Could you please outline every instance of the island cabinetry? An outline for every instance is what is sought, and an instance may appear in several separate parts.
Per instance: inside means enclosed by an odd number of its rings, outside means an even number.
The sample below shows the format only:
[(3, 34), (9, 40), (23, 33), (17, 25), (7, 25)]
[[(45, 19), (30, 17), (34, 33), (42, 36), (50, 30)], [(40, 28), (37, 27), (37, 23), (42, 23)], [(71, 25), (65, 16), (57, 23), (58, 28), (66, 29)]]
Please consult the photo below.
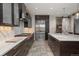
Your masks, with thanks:
[[(71, 38), (71, 41), (66, 40), (68, 41), (66, 41), (63, 37), (63, 40), (60, 40), (60, 37), (59, 39), (51, 35), (49, 35), (48, 44), (50, 47), (52, 51), (55, 56), (79, 56), (79, 41), (73, 41)], [(62, 39), (62, 38), (61, 37), (61, 39)], [(67, 37), (67, 39), (68, 39), (68, 38)]]
[(56, 55), (60, 55), (60, 42), (55, 38), (49, 35), (48, 38), (49, 38), (48, 41), (48, 45), (49, 45), (51, 49), (55, 56)]

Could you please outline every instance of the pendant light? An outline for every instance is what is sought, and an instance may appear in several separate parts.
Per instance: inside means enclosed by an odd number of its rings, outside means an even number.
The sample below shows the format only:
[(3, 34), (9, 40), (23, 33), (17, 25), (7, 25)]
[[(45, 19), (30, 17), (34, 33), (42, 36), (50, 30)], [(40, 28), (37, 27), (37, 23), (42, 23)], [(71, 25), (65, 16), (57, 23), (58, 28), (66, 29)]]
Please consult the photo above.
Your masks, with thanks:
[(75, 19), (79, 20), (77, 19), (79, 19), (79, 14), (78, 7), (78, 3), (77, 5), (77, 13), (75, 15)]

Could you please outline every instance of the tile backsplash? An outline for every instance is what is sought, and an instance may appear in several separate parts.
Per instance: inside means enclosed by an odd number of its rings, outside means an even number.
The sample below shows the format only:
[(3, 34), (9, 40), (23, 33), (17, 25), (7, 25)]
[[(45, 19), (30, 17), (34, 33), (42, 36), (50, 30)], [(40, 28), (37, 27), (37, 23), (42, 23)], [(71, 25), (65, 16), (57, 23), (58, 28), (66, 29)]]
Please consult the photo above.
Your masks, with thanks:
[(8, 26), (0, 26), (0, 31), (8, 32), (12, 30), (12, 27)]
[(24, 33), (33, 33), (33, 29), (31, 28), (24, 28)]
[(15, 37), (14, 36), (14, 32), (12, 31), (12, 27), (6, 26), (0, 26), (0, 42), (8, 39), (9, 38)]

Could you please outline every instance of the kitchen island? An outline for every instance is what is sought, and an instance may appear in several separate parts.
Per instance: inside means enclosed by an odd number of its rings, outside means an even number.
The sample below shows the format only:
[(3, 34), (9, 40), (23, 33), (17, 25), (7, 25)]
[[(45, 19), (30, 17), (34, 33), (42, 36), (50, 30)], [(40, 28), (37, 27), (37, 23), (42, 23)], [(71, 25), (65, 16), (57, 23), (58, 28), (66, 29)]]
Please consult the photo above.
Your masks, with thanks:
[(74, 56), (79, 55), (79, 35), (70, 34), (66, 34), (54, 33), (56, 34), (49, 33), (48, 45), (49, 45), (51, 49), (55, 56), (69, 56), (73, 55)]

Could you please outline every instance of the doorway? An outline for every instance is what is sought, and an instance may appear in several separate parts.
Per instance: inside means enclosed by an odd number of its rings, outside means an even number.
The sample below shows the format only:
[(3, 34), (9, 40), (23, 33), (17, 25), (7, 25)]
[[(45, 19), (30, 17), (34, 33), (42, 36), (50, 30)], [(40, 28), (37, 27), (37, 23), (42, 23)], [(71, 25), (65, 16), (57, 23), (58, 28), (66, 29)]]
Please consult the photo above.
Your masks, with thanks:
[(47, 40), (48, 39), (49, 27), (49, 16), (47, 15), (36, 15), (35, 18), (35, 39), (38, 40)]

